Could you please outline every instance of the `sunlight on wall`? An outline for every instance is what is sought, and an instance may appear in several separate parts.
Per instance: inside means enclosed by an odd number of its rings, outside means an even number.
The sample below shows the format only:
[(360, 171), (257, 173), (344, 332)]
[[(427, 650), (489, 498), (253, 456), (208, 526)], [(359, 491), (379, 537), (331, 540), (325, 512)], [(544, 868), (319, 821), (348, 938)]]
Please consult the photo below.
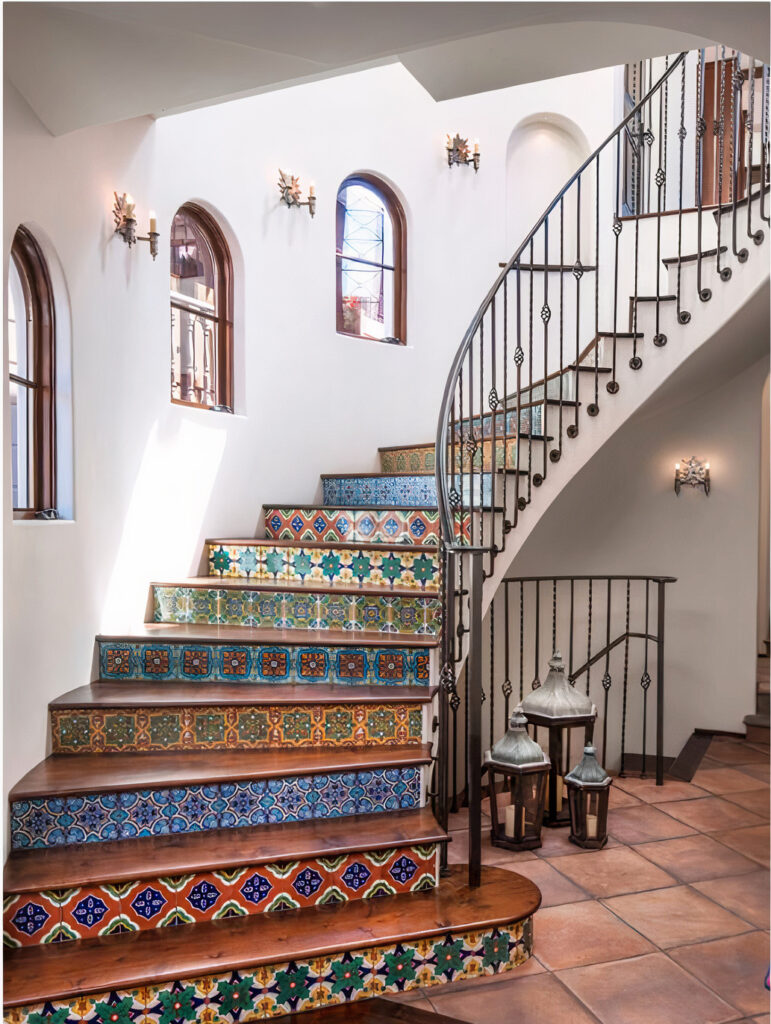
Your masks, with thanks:
[(175, 429), (162, 434), (157, 420), (150, 433), (125, 516), (125, 523), (111, 577), (105, 594), (100, 625), (102, 629), (130, 628), (143, 620), (149, 580), (188, 576), (190, 553), (200, 548), (202, 527), (226, 445), (226, 429), (186, 419)]

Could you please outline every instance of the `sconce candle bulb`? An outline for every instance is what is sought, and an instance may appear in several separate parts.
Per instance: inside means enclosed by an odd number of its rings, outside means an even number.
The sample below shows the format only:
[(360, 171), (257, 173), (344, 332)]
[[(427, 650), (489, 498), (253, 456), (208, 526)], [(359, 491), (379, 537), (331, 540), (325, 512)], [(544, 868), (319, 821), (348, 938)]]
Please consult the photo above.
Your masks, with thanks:
[(675, 464), (674, 488), (675, 494), (679, 496), (682, 485), (686, 484), (696, 488), (701, 487), (708, 497), (710, 490), (710, 465), (708, 461), (702, 462), (694, 456)]
[(151, 255), (154, 261), (159, 251), (156, 213), (151, 210), (149, 215), (150, 227), (148, 236), (138, 236), (136, 232), (137, 223), (134, 198), (128, 193), (123, 193), (120, 197), (116, 191), (114, 197), (113, 215), (115, 224), (115, 233), (120, 235), (130, 248), (138, 241), (148, 241)]

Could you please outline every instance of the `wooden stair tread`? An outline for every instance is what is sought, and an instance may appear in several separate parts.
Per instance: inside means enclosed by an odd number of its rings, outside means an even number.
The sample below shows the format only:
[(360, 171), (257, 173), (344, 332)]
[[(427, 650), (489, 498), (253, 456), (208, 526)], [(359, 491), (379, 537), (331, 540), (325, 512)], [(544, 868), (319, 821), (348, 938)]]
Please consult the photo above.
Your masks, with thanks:
[(632, 340), (637, 339), (642, 339), (645, 335), (640, 332), (623, 331), (611, 332), (599, 332), (596, 336), (597, 338), (610, 339), (614, 338), (621, 339), (628, 339)]
[[(458, 1024), (458, 1018), (435, 1013), (430, 1010), (418, 1008), (414, 1000), (406, 1003), (396, 1002), (388, 998), (376, 997), (342, 1004), (337, 1006), (328, 1006), (321, 1010), (303, 1011), (302, 1024), (401, 1024)], [(422, 1001), (421, 1006), (429, 1005)]]
[[(523, 440), (544, 441), (551, 441), (554, 439), (552, 435), (532, 434), (522, 431), (518, 433), (500, 434), (496, 435), (496, 441), (501, 441), (505, 438), (514, 438), (518, 437)], [(436, 447), (435, 442), (422, 442), (418, 443), (383, 447), (378, 448), (378, 452), (387, 452), (418, 449), (433, 449)], [(489, 436), (484, 438), (485, 443), (491, 442), (492, 438)], [(448, 438), (448, 449), (451, 448), (452, 440)]]
[[(693, 253), (677, 257), (678, 256), (663, 258), (662, 262), (667, 266), (676, 265), (679, 263), (694, 262), (700, 258), (706, 258), (716, 256), (718, 252), (716, 247), (697, 253)], [(727, 246), (720, 245), (720, 254), (727, 252)]]
[(639, 295), (637, 296), (630, 296), (630, 303), (639, 302), (676, 301), (677, 297), (676, 295)]
[(356, 631), (334, 629), (328, 630), (306, 630), (300, 629), (282, 630), (266, 627), (186, 623), (141, 623), (129, 632), (104, 633), (97, 636), (97, 642), (108, 642), (193, 643), (197, 644), (222, 643), (244, 645), (255, 644), (314, 646), (395, 647), (428, 648), (439, 646), (440, 639), (435, 636), (409, 634), (391, 634), (372, 630)]
[(380, 478), (425, 477), (432, 478), (436, 475), (432, 472), (418, 471), (409, 471), (379, 472), (375, 471), (361, 472), (351, 471), (340, 473), (329, 473), (321, 474), (321, 479), (375, 478)]
[(308, 580), (304, 582), (297, 580), (268, 580), (243, 577), (213, 576), (201, 576), (169, 581), (152, 581), (151, 587), (163, 587), (217, 590), (239, 590), (280, 592), (334, 593), (344, 595), (385, 597), (437, 598), (437, 590), (424, 590), (419, 587), (411, 587), (348, 583), (336, 583), (321, 579)]
[(11, 790), (8, 798), (13, 801), (51, 795), (69, 795), (151, 788), (167, 788), (190, 784), (225, 783), (241, 780), (407, 766), (428, 763), (431, 759), (431, 744), (417, 744), (382, 747), (335, 748), (293, 748), (268, 751), (216, 751), (198, 750), (162, 753), (68, 754), (51, 755), (28, 772)]
[(436, 551), (439, 545), (418, 545), (394, 542), (344, 541), (304, 541), (291, 538), (278, 539), (268, 538), (253, 538), (245, 538), (207, 539), (204, 546), (215, 545), (227, 546), (240, 545), (249, 545), (281, 548), (285, 547), (296, 548), (302, 547), (326, 550), (345, 550), (365, 548), (380, 551), (391, 551), (403, 554), (412, 554), (419, 555)]
[(228, 705), (236, 706), (279, 705), (301, 706), (311, 704), (429, 703), (437, 687), (424, 686), (378, 685), (254, 683), (199, 683), (176, 680), (165, 682), (119, 681), (99, 680), (70, 690), (51, 701), (49, 707), (53, 709), (154, 707)]
[(448, 839), (428, 807), (376, 813), (177, 834), (169, 834), (102, 843), (97, 854), (89, 843), (12, 852), (6, 863), (3, 879), (5, 892), (39, 891), (202, 872), (267, 863), (343, 855), (352, 852), (444, 842)]
[(502, 868), (482, 867), (482, 885), (471, 890), (466, 883), (466, 866), (453, 866), (437, 889), (380, 899), (351, 901), (337, 905), (247, 916), (181, 927), (159, 928), (129, 934), (22, 948), (5, 956), (4, 1005), (19, 1006), (86, 993), (130, 989), (146, 984), (315, 957), (448, 933), (482, 930), (530, 917), (540, 905), (540, 891), (530, 880)]
[(388, 511), (414, 513), (425, 512), (436, 513), (437, 505), (427, 505), (413, 506), (384, 504), (373, 504), (361, 505), (353, 503), (343, 504), (329, 504), (322, 501), (317, 503), (299, 504), (291, 502), (285, 503), (263, 503), (263, 509), (288, 509), (302, 511), (314, 510), (349, 511), (365, 514), (369, 511)]

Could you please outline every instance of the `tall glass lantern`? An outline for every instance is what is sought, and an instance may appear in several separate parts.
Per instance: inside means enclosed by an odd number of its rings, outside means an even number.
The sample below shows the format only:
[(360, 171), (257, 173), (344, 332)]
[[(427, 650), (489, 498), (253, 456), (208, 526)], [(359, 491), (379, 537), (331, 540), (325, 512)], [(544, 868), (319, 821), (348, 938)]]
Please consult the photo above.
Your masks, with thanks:
[[(547, 774), (550, 766), (548, 758), (540, 747), (527, 733), (527, 721), (518, 709), (514, 709), (507, 732), (486, 754), (483, 771), (488, 773), (492, 824), (491, 841), (493, 845), (515, 850), (533, 849), (541, 846), (541, 834)], [(501, 792), (497, 792), (502, 781)]]
[(549, 734), (549, 755), (551, 764), (543, 825), (549, 827), (566, 826), (571, 822), (564, 779), (569, 767), (570, 751), (569, 729), (584, 727), (584, 743), (591, 743), (597, 710), (588, 697), (580, 692), (568, 681), (560, 652), (555, 651), (549, 663), (549, 671), (544, 684), (530, 692), (521, 702), (521, 710), (530, 724), (547, 727)]
[(609, 795), (612, 780), (597, 760), (595, 748), (587, 744), (581, 761), (565, 778), (568, 794), (571, 823), (570, 841), (581, 847), (591, 849), (600, 849), (607, 844), (607, 826)]

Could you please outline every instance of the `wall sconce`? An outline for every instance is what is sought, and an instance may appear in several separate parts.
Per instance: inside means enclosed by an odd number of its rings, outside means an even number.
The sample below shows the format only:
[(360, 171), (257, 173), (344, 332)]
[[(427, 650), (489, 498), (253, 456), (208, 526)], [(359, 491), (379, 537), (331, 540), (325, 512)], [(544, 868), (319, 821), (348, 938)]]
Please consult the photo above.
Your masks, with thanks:
[(289, 172), (285, 172), (279, 169), (278, 187), (280, 191), (280, 202), (285, 203), (289, 208), (307, 206), (311, 217), (315, 216), (316, 202), (315, 186), (312, 181), (309, 186), (307, 201), (301, 201), (301, 191), (298, 177), (294, 176)]
[(115, 224), (115, 233), (119, 234), (130, 247), (138, 241), (148, 241), (152, 258), (155, 261), (159, 251), (156, 211), (151, 210), (149, 216), (150, 228), (147, 236), (137, 236), (136, 229), (135, 201), (130, 194), (124, 193), (120, 196), (114, 192), (115, 201), (113, 209), (113, 213)]
[(695, 487), (702, 487), (707, 497), (710, 492), (710, 462), (702, 462), (694, 457), (690, 459), (675, 463), (674, 489), (676, 494), (679, 495), (681, 486), (685, 484)]
[(473, 141), (473, 152), (470, 151), (467, 138), (463, 138), (457, 133), (453, 136), (447, 135), (446, 148), (447, 152), (448, 166), (459, 165), (473, 165), (475, 172), (478, 171), (480, 162), (480, 148), (478, 139)]

